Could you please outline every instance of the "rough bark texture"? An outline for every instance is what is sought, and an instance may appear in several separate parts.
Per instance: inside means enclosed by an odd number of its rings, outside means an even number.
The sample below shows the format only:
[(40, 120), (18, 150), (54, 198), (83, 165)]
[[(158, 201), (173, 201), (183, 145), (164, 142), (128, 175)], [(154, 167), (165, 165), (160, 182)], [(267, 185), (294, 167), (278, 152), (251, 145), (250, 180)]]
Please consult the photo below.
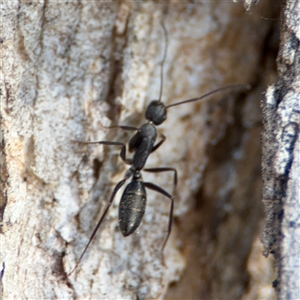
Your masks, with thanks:
[[(2, 184), (1, 278), (3, 298), (60, 299), (88, 298), (131, 299), (189, 298), (210, 299), (270, 298), (272, 294), (272, 262), (259, 255), (259, 239), (262, 217), (260, 167), (260, 95), (266, 84), (274, 81), (273, 59), (276, 42), (276, 22), (262, 19), (262, 15), (273, 17), (274, 2), (263, 2), (250, 13), (246, 13), (242, 5), (221, 1), (163, 3), (79, 1), (65, 2), (8, 2), (1, 4), (3, 16), (1, 99), (1, 116), (3, 153), (1, 174)], [(117, 182), (122, 178), (127, 167), (119, 159), (119, 147), (77, 144), (71, 141), (111, 140), (127, 142), (130, 135), (115, 129), (105, 129), (102, 125), (121, 124), (141, 126), (146, 104), (158, 97), (160, 84), (160, 64), (165, 44), (160, 23), (163, 19), (168, 32), (169, 44), (164, 73), (163, 101), (169, 104), (197, 96), (231, 83), (250, 83), (254, 88), (247, 94), (237, 90), (215, 95), (204, 102), (169, 108), (167, 121), (158, 129), (167, 136), (167, 141), (148, 160), (147, 167), (177, 167), (179, 178), (172, 235), (164, 252), (165, 266), (160, 251), (166, 233), (170, 204), (168, 199), (149, 190), (146, 214), (138, 232), (124, 239), (118, 229), (118, 195), (98, 233), (78, 268), (70, 277), (66, 274), (73, 268), (98, 220)], [(144, 178), (172, 192), (172, 176), (167, 174), (144, 174)]]
[(263, 101), (264, 119), (263, 144), (263, 162), (262, 160), (264, 186), (263, 191), (263, 196), (265, 207), (265, 229), (263, 234), (264, 252), (266, 256), (270, 253), (274, 255), (278, 273), (277, 278), (273, 283), (277, 290), (278, 299), (300, 299), (300, 214), (300, 142), (299, 137), (300, 115), (300, 16), (300, 1), (288, 0), (282, 3), (280, 37), (280, 46), (277, 63), (279, 78), (276, 84), (269, 87)]

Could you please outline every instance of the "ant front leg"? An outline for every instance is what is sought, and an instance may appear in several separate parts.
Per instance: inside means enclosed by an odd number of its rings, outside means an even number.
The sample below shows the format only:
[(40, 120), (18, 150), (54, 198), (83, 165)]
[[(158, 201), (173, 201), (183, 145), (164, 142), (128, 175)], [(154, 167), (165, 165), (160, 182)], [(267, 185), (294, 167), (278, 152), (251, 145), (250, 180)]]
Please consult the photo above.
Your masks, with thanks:
[(132, 160), (126, 158), (126, 145), (124, 143), (120, 142), (105, 141), (87, 142), (75, 141), (71, 141), (74, 142), (82, 144), (93, 144), (108, 145), (117, 146), (121, 146), (120, 156), (123, 161), (127, 164), (131, 165), (132, 164)]

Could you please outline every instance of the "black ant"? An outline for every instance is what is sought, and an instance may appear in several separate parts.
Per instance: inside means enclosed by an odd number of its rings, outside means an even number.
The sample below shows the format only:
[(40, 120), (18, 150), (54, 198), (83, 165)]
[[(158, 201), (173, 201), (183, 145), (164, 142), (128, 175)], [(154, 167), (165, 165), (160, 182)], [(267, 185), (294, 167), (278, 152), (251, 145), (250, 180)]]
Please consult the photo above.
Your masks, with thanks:
[(200, 97), (186, 100), (172, 104), (166, 106), (161, 100), (163, 84), (163, 69), (168, 47), (168, 38), (166, 29), (163, 23), (161, 23), (165, 38), (166, 44), (163, 59), (161, 64), (159, 100), (155, 100), (151, 101), (146, 110), (145, 115), (147, 122), (137, 129), (137, 127), (118, 125), (105, 128), (118, 128), (130, 131), (136, 131), (135, 135), (130, 139), (128, 146), (129, 152), (134, 152), (133, 157), (129, 159), (126, 156), (126, 145), (121, 142), (104, 141), (88, 142), (76, 142), (84, 144), (96, 144), (121, 146), (120, 156), (123, 161), (131, 167), (126, 172), (123, 179), (117, 183), (114, 189), (107, 205), (85, 248), (75, 266), (69, 275), (76, 269), (98, 230), (108, 211), (113, 201), (116, 194), (128, 179), (132, 177), (131, 181), (126, 187), (121, 198), (119, 206), (119, 227), (124, 237), (134, 233), (140, 224), (145, 213), (147, 196), (146, 193), (146, 187), (160, 193), (170, 199), (171, 203), (169, 215), (168, 232), (162, 247), (163, 251), (171, 232), (172, 226), (174, 201), (174, 197), (162, 188), (150, 182), (144, 182), (140, 171), (152, 172), (156, 173), (161, 172), (174, 172), (174, 188), (177, 184), (177, 172), (175, 168), (166, 167), (154, 168), (144, 168), (146, 162), (150, 154), (157, 150), (167, 138), (163, 134), (160, 141), (156, 145), (157, 133), (156, 126), (160, 125), (166, 120), (168, 108), (179, 105), (200, 100), (218, 92), (228, 89), (239, 88), (250, 89), (249, 85), (241, 84), (230, 85), (215, 90)]

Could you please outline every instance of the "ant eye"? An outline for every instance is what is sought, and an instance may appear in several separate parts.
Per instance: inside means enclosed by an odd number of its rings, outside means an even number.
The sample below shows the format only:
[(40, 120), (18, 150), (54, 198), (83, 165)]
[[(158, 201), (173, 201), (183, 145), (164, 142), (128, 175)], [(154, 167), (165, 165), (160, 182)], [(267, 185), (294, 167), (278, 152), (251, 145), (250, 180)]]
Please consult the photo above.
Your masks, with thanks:
[(151, 102), (147, 108), (145, 114), (146, 119), (153, 122), (155, 125), (159, 125), (165, 121), (167, 115), (167, 111), (165, 106), (161, 101), (155, 100)]

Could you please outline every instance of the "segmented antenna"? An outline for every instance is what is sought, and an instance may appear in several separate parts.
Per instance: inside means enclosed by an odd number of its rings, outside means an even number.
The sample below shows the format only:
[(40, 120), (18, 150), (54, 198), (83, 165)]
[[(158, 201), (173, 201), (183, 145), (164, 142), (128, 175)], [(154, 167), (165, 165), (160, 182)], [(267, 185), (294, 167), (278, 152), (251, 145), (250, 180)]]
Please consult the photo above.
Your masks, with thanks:
[(204, 99), (205, 98), (215, 93), (223, 91), (227, 89), (239, 88), (240, 89), (250, 90), (251, 88), (252, 87), (248, 84), (232, 84), (234, 85), (229, 85), (215, 90), (205, 94), (199, 97), (186, 100), (171, 104), (167, 106), (166, 107), (166, 108), (170, 108), (171, 107), (176, 106), (187, 103), (193, 102)]
[(165, 46), (163, 58), (161, 65), (160, 80), (160, 91), (158, 101), (162, 101), (161, 100), (163, 89), (163, 77), (164, 65), (167, 53), (168, 45), (168, 38), (167, 31), (163, 22), (162, 20), (161, 24), (165, 37)]

